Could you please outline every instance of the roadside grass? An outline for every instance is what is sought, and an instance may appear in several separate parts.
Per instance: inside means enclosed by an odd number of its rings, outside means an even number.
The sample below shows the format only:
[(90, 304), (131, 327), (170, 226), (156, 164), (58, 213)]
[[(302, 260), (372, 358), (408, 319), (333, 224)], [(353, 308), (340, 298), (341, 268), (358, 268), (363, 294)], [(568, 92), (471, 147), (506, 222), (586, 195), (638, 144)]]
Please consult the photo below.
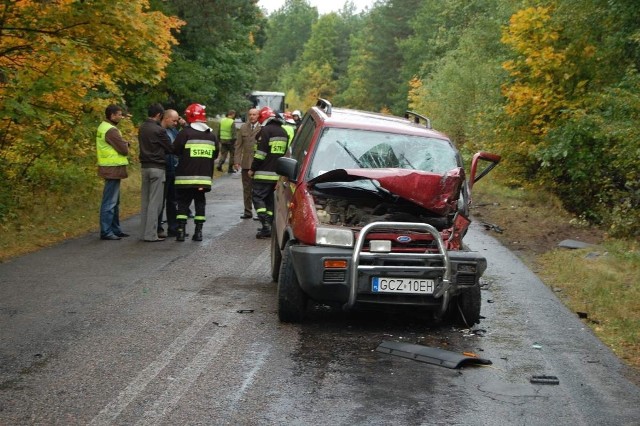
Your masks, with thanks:
[(621, 358), (628, 363), (640, 368), (640, 269), (640, 251), (637, 242), (610, 240), (592, 248), (577, 250), (555, 250), (544, 254), (538, 258), (541, 267), (538, 274), (550, 287), (561, 289), (562, 300), (573, 312), (580, 312), (583, 319), (601, 340), (606, 344)]
[[(99, 230), (99, 210), (103, 187), (103, 183), (100, 179), (93, 189), (83, 192), (75, 191), (72, 187), (61, 193), (36, 193), (29, 196), (28, 203), (11, 222), (0, 224), (0, 262), (5, 262), (13, 257), (36, 251), (64, 240), (76, 237), (86, 233)], [(139, 169), (130, 166), (128, 178), (123, 180), (121, 184), (121, 194), (120, 217), (124, 219), (140, 211), (140, 174)]]
[[(582, 321), (627, 364), (640, 370), (640, 244), (636, 239), (630, 241), (608, 238), (602, 230), (589, 226), (579, 219), (566, 212), (557, 198), (539, 189), (531, 190), (508, 188), (490, 178), (479, 183), (473, 190), (474, 207), (471, 212), (476, 221), (498, 225), (502, 233), (491, 234), (511, 249), (529, 265), (571, 311), (582, 317)], [(565, 239), (573, 239), (592, 244), (588, 249), (572, 250), (559, 248), (558, 243)]]
[[(28, 206), (24, 207), (10, 222), (0, 224), (0, 262), (5, 262), (17, 256), (33, 252), (71, 238), (77, 237), (87, 233), (99, 231), (99, 209), (102, 197), (103, 181), (96, 177), (96, 184), (94, 188), (88, 191), (81, 191), (71, 188), (61, 193), (29, 194), (28, 199)], [(121, 188), (120, 220), (125, 219), (139, 213), (140, 209), (141, 177), (139, 164), (135, 163), (128, 168), (128, 178), (122, 181)], [(125, 228), (124, 231), (135, 236), (138, 230)], [(214, 179), (226, 174), (215, 170)]]

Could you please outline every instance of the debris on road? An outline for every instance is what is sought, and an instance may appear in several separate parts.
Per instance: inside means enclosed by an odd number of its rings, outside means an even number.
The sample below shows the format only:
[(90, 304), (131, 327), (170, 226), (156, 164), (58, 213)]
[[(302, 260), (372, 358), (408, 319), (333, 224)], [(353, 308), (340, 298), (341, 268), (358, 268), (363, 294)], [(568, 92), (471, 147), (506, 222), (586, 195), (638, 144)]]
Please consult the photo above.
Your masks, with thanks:
[(495, 224), (493, 224), (486, 222), (482, 222), (481, 224), (483, 225), (486, 230), (492, 230), (498, 233), (503, 233), (504, 231), (502, 228)]
[(535, 375), (530, 378), (530, 383), (535, 384), (540, 384), (557, 385), (559, 384), (559, 380), (556, 376), (544, 375)]
[(573, 249), (580, 249), (589, 247), (593, 247), (593, 245), (591, 244), (580, 241), (567, 239), (569, 240), (564, 240), (559, 243), (558, 246), (562, 248)]
[(444, 367), (452, 369), (456, 369), (468, 364), (491, 365), (491, 360), (481, 358), (473, 353), (465, 353), (461, 354), (437, 348), (414, 344), (387, 341), (383, 341), (375, 350), (379, 352), (397, 356)]

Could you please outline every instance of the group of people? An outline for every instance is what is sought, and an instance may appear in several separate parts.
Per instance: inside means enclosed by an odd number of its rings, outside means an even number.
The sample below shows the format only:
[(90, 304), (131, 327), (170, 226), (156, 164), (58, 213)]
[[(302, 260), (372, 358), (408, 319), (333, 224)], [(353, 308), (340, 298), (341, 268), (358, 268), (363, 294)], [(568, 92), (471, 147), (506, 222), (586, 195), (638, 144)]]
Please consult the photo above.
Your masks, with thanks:
[[(147, 118), (140, 126), (138, 136), (142, 181), (140, 239), (146, 242), (157, 242), (175, 236), (177, 241), (185, 241), (187, 219), (193, 217), (195, 225), (193, 241), (202, 241), (202, 230), (205, 219), (206, 193), (211, 190), (215, 161), (220, 153), (219, 171), (229, 154), (228, 172), (241, 171), (244, 204), (243, 219), (252, 218), (252, 206), (256, 212), (261, 225), (256, 238), (270, 238), (273, 215), (273, 194), (278, 177), (275, 171), (275, 161), (285, 153), (301, 120), (299, 110), (289, 116), (276, 114), (270, 107), (249, 110), (246, 122), (236, 132), (234, 120), (236, 111), (230, 110), (221, 124), (219, 138), (207, 124), (205, 106), (198, 104), (189, 105), (185, 111), (185, 120), (173, 109), (165, 110), (161, 104), (149, 105)], [(126, 178), (130, 143), (124, 140), (117, 127), (123, 116), (122, 108), (113, 104), (105, 109), (105, 119), (98, 127), (96, 139), (99, 176), (105, 180), (100, 216), (100, 238), (104, 240), (118, 240), (130, 236), (121, 230), (119, 220), (120, 180)], [(165, 205), (168, 231), (162, 229), (162, 218)], [(190, 215), (190, 204), (194, 202), (195, 214)]]

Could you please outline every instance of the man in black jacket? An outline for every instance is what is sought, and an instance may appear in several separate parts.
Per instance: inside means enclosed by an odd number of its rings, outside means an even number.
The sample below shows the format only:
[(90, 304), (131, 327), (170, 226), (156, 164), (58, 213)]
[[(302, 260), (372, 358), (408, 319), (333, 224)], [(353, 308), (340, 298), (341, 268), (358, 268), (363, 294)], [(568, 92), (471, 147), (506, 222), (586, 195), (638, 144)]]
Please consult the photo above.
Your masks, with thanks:
[(172, 152), (171, 142), (165, 130), (160, 124), (164, 111), (162, 104), (151, 104), (148, 109), (148, 118), (140, 125), (138, 136), (140, 150), (139, 155), (141, 166), (142, 181), (141, 194), (141, 227), (140, 238), (144, 241), (150, 242), (163, 241), (165, 238), (159, 238), (157, 233), (158, 217), (161, 211), (164, 194), (166, 155)]

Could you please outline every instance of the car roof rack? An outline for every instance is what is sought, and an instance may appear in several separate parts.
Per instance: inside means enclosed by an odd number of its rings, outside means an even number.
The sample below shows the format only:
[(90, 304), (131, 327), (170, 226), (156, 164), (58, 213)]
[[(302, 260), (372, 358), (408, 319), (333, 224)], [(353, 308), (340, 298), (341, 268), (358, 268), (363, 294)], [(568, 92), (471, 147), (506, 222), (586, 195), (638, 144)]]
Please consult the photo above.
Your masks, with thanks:
[(419, 124), (422, 119), (425, 123), (425, 127), (428, 129), (432, 129), (431, 120), (428, 118), (415, 112), (411, 111), (406, 111), (404, 115), (405, 119), (410, 119), (410, 115), (413, 119), (414, 123)]
[(318, 100), (316, 104), (317, 107), (320, 107), (329, 117), (331, 114), (332, 108), (332, 104), (327, 100), (322, 98), (318, 98)]

